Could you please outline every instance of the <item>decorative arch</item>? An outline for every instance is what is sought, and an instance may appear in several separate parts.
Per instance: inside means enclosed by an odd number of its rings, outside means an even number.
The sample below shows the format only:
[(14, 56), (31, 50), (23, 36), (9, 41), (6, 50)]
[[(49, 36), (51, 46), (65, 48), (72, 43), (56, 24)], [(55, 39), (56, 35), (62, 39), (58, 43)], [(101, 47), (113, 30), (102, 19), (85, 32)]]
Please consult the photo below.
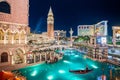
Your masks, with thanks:
[(9, 43), (11, 42), (12, 38), (12, 32), (9, 30), (7, 30), (6, 34), (7, 32), (7, 39)]
[(10, 14), (11, 12), (11, 8), (8, 2), (4, 1), (1, 1), (0, 4), (0, 12), (6, 13)]
[(17, 31), (14, 35), (14, 40), (19, 40), (19, 33)]
[(21, 40), (25, 40), (25, 31), (21, 31)]
[(13, 55), (15, 64), (19, 64), (24, 63), (25, 59), (24, 58), (24, 51), (22, 49), (18, 48), (15, 50), (14, 57)]
[(1, 55), (1, 63), (8, 62), (8, 53), (7, 52), (3, 52)]
[(26, 31), (25, 30), (21, 30), (20, 33), (21, 34), (26, 34)]

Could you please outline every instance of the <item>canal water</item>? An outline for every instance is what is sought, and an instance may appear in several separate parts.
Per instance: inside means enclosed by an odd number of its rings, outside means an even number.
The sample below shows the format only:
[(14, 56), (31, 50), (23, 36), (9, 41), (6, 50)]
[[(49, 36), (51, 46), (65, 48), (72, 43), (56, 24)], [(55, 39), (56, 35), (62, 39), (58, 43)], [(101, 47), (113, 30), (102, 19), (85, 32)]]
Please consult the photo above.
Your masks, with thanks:
[[(108, 78), (105, 80), (110, 80), (109, 76), (110, 70), (110, 65), (105, 63), (102, 63), (95, 61), (92, 60), (87, 58), (84, 54), (79, 52), (75, 50), (68, 49), (68, 50), (61, 51), (64, 53), (63, 59), (62, 59), (57, 62), (52, 64), (48, 64), (44, 63), (32, 66), (27, 67), (25, 68), (19, 69), (19, 72), (22, 72), (20, 73), (28, 79), (26, 80), (101, 80), (100, 77), (103, 74), (107, 76), (106, 78)], [(79, 70), (77, 69), (84, 70), (86, 67), (87, 65), (89, 69), (93, 69), (93, 71), (86, 74), (78, 74), (70, 73), (69, 70)]]

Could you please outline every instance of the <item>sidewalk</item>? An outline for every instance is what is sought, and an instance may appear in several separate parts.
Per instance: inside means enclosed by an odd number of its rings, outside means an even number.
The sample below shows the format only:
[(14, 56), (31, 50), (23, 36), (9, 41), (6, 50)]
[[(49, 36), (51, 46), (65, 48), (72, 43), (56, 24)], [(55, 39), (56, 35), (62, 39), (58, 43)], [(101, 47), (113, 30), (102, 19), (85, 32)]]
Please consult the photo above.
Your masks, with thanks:
[(8, 65), (4, 66), (0, 66), (0, 71), (5, 70), (6, 71), (10, 71), (22, 68), (29, 66), (32, 66), (43, 63), (44, 61), (41, 62), (29, 64), (24, 64), (26, 63), (20, 64), (9, 65), (7, 66)]

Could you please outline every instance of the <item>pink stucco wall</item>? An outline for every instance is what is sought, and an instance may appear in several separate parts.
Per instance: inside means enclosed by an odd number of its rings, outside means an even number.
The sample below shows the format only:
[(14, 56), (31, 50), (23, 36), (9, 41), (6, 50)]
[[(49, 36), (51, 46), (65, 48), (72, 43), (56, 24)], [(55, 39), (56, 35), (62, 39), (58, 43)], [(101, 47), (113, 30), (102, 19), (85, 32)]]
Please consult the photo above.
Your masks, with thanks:
[(28, 25), (28, 18), (29, 14), (28, 16), (29, 12), (29, 0), (4, 0), (10, 5), (11, 9), (11, 14), (3, 13), (0, 12), (0, 21), (11, 22), (13, 23), (26, 24)]

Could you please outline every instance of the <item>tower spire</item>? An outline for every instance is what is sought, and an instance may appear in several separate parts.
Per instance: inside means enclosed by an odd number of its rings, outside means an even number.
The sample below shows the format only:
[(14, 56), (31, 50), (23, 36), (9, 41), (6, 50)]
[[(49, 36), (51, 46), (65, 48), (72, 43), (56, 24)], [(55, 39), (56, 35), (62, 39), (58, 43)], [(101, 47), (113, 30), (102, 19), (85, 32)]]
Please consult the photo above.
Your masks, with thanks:
[(49, 13), (52, 12), (52, 9), (50, 5)]
[(50, 5), (50, 7), (48, 15), (53, 15), (52, 9)]

